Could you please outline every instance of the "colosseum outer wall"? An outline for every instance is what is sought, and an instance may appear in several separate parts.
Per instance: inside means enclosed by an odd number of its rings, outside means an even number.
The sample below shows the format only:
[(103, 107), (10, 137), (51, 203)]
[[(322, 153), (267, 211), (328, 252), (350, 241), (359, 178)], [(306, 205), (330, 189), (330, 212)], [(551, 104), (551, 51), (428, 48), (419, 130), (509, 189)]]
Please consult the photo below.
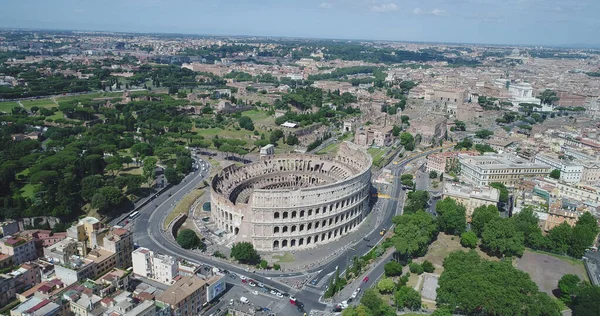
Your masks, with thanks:
[(232, 166), (226, 168), (213, 179), (211, 191), (212, 218), (220, 229), (236, 235), (236, 241), (251, 241), (257, 250), (268, 251), (302, 249), (326, 244), (337, 239), (358, 227), (368, 213), (371, 174), (370, 169), (372, 162), (371, 157), (362, 149), (351, 143), (343, 142), (335, 158), (325, 156), (292, 154), (286, 155), (269, 156), (262, 160), (242, 167)]

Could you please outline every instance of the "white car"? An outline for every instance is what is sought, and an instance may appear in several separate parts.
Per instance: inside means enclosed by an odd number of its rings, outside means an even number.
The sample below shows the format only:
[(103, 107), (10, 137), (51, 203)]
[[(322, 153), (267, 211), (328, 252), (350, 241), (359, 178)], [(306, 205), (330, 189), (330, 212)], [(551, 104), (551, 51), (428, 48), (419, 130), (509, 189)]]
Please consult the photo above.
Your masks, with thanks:
[(283, 298), (284, 297), (282, 293), (278, 292), (277, 291), (276, 296), (279, 298)]
[(240, 280), (246, 280), (247, 278), (245, 276), (241, 275), (240, 276)]
[(357, 297), (358, 293), (357, 291), (354, 291), (351, 296), (352, 299), (355, 299)]
[(258, 283), (257, 285), (262, 288), (265, 286), (263, 283)]
[(256, 283), (252, 282), (249, 282), (249, 285), (252, 287), (256, 287)]
[(275, 295), (276, 296), (278, 292), (274, 291), (276, 290), (271, 290), (270, 293), (271, 295)]
[(257, 292), (256, 290), (251, 293), (254, 295), (258, 295), (258, 290)]

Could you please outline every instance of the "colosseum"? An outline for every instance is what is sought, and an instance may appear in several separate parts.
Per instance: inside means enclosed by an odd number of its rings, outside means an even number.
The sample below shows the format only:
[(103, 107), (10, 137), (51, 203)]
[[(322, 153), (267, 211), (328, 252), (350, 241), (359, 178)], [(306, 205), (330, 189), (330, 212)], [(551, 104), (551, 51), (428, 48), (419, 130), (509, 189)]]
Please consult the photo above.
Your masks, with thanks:
[(263, 157), (260, 161), (240, 167), (233, 165), (225, 168), (213, 178), (211, 186), (211, 213), (213, 222), (222, 230), (235, 235), (235, 242), (250, 241), (259, 251), (269, 251), (303, 249), (326, 244), (341, 237), (358, 227), (369, 211), (370, 182), (372, 158), (364, 150), (349, 142), (342, 142), (334, 158), (322, 155), (296, 154), (275, 155)]

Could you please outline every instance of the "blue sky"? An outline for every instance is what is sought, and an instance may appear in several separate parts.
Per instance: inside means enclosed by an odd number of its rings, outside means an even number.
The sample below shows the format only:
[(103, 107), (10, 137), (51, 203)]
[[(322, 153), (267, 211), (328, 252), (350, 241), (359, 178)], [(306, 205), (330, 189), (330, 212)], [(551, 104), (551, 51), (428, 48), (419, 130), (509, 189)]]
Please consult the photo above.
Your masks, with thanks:
[(249, 0), (2, 0), (0, 14), (0, 27), (63, 29), (229, 35), (248, 35), (418, 41), (545, 45), (587, 43), (600, 45), (600, 0)]

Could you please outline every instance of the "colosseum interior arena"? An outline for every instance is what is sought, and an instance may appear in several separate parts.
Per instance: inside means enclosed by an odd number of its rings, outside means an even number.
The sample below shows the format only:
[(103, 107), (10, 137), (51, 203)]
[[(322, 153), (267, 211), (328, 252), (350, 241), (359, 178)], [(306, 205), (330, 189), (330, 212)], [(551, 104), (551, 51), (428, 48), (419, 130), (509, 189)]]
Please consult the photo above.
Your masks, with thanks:
[(240, 167), (233, 165), (224, 169), (213, 178), (211, 188), (211, 215), (218, 228), (235, 235), (235, 242), (250, 241), (259, 251), (298, 250), (326, 244), (341, 237), (359, 226), (369, 211), (369, 200), (372, 157), (365, 151), (350, 142), (342, 142), (335, 157), (320, 155), (296, 154), (275, 155), (263, 157), (260, 161)]

